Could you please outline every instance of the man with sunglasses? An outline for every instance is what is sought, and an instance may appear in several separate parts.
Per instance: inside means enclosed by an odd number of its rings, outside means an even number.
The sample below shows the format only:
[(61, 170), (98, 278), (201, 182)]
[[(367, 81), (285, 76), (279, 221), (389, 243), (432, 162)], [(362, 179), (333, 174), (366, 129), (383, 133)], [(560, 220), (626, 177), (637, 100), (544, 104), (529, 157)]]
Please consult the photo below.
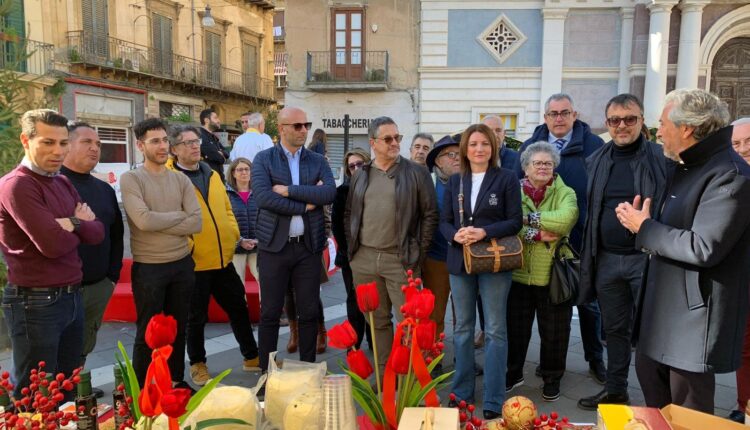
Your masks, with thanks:
[(321, 256), (327, 244), (323, 207), (333, 202), (337, 190), (329, 164), (323, 156), (304, 147), (311, 125), (302, 109), (287, 106), (278, 113), (280, 144), (257, 153), (252, 168), (252, 189), (259, 209), (256, 224), (259, 276), (262, 297), (259, 336), (260, 368), (266, 372), (270, 353), (277, 350), (279, 325), (286, 292), (291, 287), (296, 297), (300, 360), (315, 363), (319, 316)]
[(588, 210), (584, 232), (581, 269), (580, 300), (591, 301), (597, 298), (601, 311), (603, 326), (607, 341), (607, 373), (605, 389), (593, 396), (580, 399), (577, 406), (586, 410), (597, 410), (599, 403), (616, 404), (628, 404), (628, 376), (631, 359), (631, 334), (636, 302), (648, 256), (635, 247), (635, 236), (625, 229), (618, 220), (615, 210), (620, 203), (633, 201), (636, 195), (653, 200), (655, 207), (660, 207), (666, 183), (666, 161), (661, 146), (648, 140), (641, 132), (643, 124), (643, 107), (636, 95), (620, 94), (610, 100), (605, 108), (606, 123), (612, 139), (588, 158)]
[(144, 161), (142, 166), (124, 173), (121, 177), (121, 192), (130, 232), (131, 248), (134, 260), (131, 271), (132, 287), (137, 316), (135, 341), (133, 348), (133, 365), (140, 384), (144, 382), (148, 365), (151, 361), (151, 351), (145, 341), (146, 328), (152, 316), (161, 312), (173, 316), (177, 322), (177, 332), (173, 347), (173, 352), (168, 361), (172, 379), (185, 389), (184, 374), (185, 334), (190, 294), (195, 283), (194, 265), (189, 244), (189, 237), (200, 232), (202, 227), (201, 210), (191, 183), (187, 176), (167, 169), (166, 164), (169, 157), (169, 141), (164, 123), (158, 118), (149, 118), (134, 125), (133, 129), (138, 150), (143, 153)]
[[(578, 119), (571, 96), (563, 93), (551, 95), (545, 103), (544, 116), (545, 123), (536, 128), (531, 138), (525, 141), (519, 150), (519, 155), (530, 145), (539, 141), (546, 141), (554, 145), (560, 153), (560, 163), (556, 170), (566, 185), (574, 189), (576, 193), (579, 215), (577, 222), (570, 234), (570, 244), (580, 253), (587, 206), (586, 197), (587, 174), (585, 160), (604, 144), (603, 140), (591, 132), (589, 125)], [(597, 301), (578, 305), (579, 320), (585, 360), (589, 363), (589, 373), (597, 383), (604, 385), (606, 381), (606, 369), (603, 362), (603, 344), (600, 336), (601, 330), (601, 316)], [(521, 179), (524, 175), (519, 166), (518, 172)], [(541, 375), (539, 367), (536, 375)]]
[(380, 298), (380, 305), (374, 313), (375, 334), (378, 347), (379, 365), (383, 370), (393, 342), (392, 307), (396, 309), (396, 320), (404, 319), (399, 309), (404, 305), (404, 297), (400, 287), (407, 282), (406, 271), (411, 268), (417, 276), (431, 242), (433, 233), (438, 223), (435, 189), (427, 169), (400, 156), (400, 144), (402, 137), (395, 122), (390, 117), (379, 117), (372, 120), (368, 130), (370, 146), (375, 157), (352, 177), (344, 218), (351, 266), (355, 285), (372, 282), (376, 282)]

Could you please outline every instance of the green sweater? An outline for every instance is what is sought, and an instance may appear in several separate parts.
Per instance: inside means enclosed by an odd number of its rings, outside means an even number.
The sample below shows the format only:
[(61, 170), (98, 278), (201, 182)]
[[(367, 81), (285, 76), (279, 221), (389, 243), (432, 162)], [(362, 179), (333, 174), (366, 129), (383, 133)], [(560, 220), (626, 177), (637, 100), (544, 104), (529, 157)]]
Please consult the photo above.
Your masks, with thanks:
[[(532, 199), (522, 192), (522, 207), (524, 218), (530, 213), (538, 213), (538, 229), (564, 236), (568, 235), (575, 224), (578, 217), (578, 210), (575, 191), (571, 188), (565, 185), (560, 176), (556, 176), (552, 184), (547, 188), (544, 198), (538, 208), (534, 204)], [(514, 271), (512, 275), (513, 281), (526, 285), (547, 286), (550, 279), (554, 250), (557, 242), (528, 241), (527, 237), (534, 236), (533, 226), (525, 225), (518, 234), (524, 244), (523, 256), (524, 258), (523, 267)]]

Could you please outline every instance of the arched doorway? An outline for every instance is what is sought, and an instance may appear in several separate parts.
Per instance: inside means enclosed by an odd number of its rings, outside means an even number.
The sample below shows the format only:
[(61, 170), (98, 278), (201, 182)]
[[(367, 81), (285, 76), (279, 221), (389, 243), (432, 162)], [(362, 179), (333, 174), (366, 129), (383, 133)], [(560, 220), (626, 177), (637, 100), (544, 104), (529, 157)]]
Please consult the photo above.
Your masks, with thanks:
[(712, 69), (711, 90), (728, 104), (732, 120), (741, 117), (750, 116), (750, 38), (743, 37), (729, 40), (718, 52), (713, 61)]

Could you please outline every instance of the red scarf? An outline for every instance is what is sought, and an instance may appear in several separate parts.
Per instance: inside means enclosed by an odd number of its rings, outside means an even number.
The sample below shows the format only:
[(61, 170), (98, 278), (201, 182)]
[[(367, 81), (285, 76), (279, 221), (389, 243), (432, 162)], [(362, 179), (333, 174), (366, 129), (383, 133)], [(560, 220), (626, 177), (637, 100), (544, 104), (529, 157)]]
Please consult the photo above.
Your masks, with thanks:
[(531, 199), (534, 204), (534, 206), (538, 208), (541, 203), (544, 199), (546, 190), (555, 180), (555, 176), (553, 175), (549, 182), (544, 185), (541, 189), (536, 189), (531, 183), (527, 177), (522, 180), (522, 187), (523, 193)]

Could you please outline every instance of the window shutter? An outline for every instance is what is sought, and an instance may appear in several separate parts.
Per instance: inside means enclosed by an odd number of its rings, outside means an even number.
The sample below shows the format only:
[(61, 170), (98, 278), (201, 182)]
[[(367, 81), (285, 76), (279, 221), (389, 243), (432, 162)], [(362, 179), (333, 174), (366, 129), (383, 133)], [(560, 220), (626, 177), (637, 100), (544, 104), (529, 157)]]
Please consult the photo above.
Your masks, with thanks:
[(107, 39), (108, 35), (107, 4), (107, 0), (82, 0), (82, 19), (84, 34), (85, 51), (98, 56), (106, 57), (108, 54), (108, 43)]
[(216, 84), (220, 84), (221, 51), (221, 39), (219, 35), (211, 32), (205, 32), (206, 46), (205, 44), (206, 53), (205, 58), (206, 58), (208, 77), (209, 82)]
[(152, 43), (154, 50), (155, 68), (162, 73), (171, 74), (172, 70), (172, 20), (159, 14), (153, 14), (152, 21)]
[(11, 0), (11, 4), (9, 12), (3, 19), (3, 31), (10, 32), (21, 38), (25, 38), (25, 24), (23, 0)]
[(257, 86), (258, 68), (258, 47), (248, 43), (243, 43), (243, 73), (245, 77), (245, 89), (251, 94), (256, 95), (258, 92)]

